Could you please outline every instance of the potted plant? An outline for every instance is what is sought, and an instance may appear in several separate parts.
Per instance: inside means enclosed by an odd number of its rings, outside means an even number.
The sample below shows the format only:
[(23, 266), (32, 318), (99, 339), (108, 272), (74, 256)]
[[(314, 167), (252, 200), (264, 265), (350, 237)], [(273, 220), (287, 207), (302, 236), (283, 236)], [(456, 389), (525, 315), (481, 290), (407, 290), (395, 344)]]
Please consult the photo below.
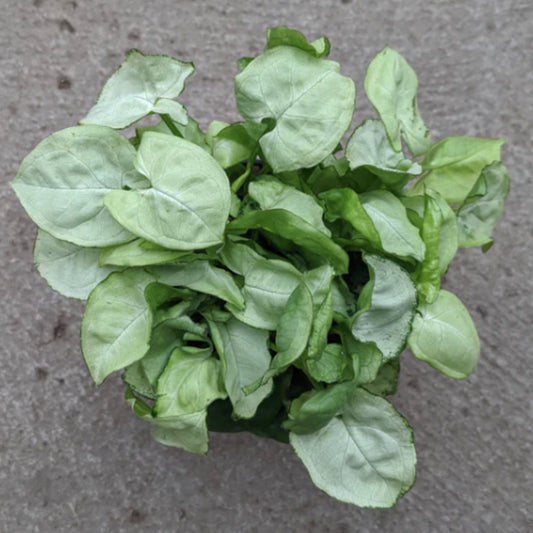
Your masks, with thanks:
[[(366, 507), (390, 507), (414, 484), (416, 459), (411, 428), (386, 398), (397, 389), (400, 354), (408, 344), (414, 355), (452, 378), (467, 378), (477, 363), (481, 347), (473, 321), (458, 297), (441, 288), (441, 279), (459, 247), (490, 247), (492, 231), (503, 210), (510, 180), (499, 156), (503, 140), (453, 136), (433, 143), (417, 108), (417, 77), (401, 54), (387, 46), (370, 63), (363, 86), (378, 115), (357, 126), (344, 146), (340, 143), (351, 126), (355, 104), (355, 85), (328, 56), (331, 45), (325, 37), (310, 43), (300, 32), (281, 26), (268, 30), (265, 50), (256, 58), (241, 58), (235, 81), (236, 106), (244, 121), (231, 124), (213, 120), (205, 134), (176, 99), (181, 93), (194, 65), (170, 57), (133, 51), (106, 83), (94, 107), (78, 125), (49, 135), (23, 161), (11, 186), (37, 227), (35, 266), (51, 287), (65, 296), (88, 300), (81, 327), (82, 354), (97, 386), (113, 372), (122, 371), (127, 399), (136, 415), (150, 422), (155, 440), (196, 453), (207, 453), (209, 431), (246, 431), (291, 444), (318, 487), (339, 500)], [(149, 115), (160, 115), (159, 124), (138, 127), (130, 140), (119, 132)]]

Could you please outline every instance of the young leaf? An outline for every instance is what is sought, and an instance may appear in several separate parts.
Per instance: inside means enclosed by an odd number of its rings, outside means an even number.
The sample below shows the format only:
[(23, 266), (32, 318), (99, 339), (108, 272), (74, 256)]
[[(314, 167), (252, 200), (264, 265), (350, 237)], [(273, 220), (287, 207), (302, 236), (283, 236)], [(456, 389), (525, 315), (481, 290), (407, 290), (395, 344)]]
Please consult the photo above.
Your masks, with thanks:
[(337, 323), (349, 317), (355, 313), (357, 308), (356, 299), (342, 278), (338, 277), (333, 282), (331, 286), (332, 296), (332, 304), (334, 317), (335, 319), (335, 315), (342, 317), (342, 319), (336, 319)]
[(242, 389), (247, 385), (262, 377), (268, 369), (271, 359), (267, 344), (269, 337), (268, 332), (251, 327), (232, 317), (228, 322), (224, 323), (210, 321), (210, 327), (212, 336), (219, 355), (221, 359), (225, 386), (233, 406), (234, 417), (248, 419), (255, 415), (258, 406), (272, 391), (272, 380), (267, 381), (253, 393), (245, 395)]
[(208, 247), (222, 242), (224, 229), (229, 213), (231, 200), (228, 180), (225, 173), (214, 159), (198, 146), (179, 138), (158, 133), (149, 132), (143, 135), (141, 144), (135, 162), (137, 170), (151, 181), (152, 188), (141, 191), (114, 191), (106, 196), (105, 203), (114, 218), (136, 235), (170, 249), (189, 250)]
[(459, 209), (457, 213), (459, 236), (459, 245), (463, 247), (486, 246), (492, 243), (491, 237), (493, 229), (503, 213), (506, 198), (509, 192), (509, 177), (505, 167), (498, 161), (482, 169), (480, 177)]
[(354, 371), (354, 380), (357, 385), (364, 385), (374, 382), (383, 363), (383, 355), (374, 342), (363, 343), (356, 339), (348, 326), (349, 322), (346, 322), (337, 328), (341, 339), (344, 351), (352, 360), (352, 364)]
[(354, 190), (347, 188), (337, 188), (320, 193), (320, 198), (325, 201), (326, 218), (332, 222), (340, 218), (347, 221), (351, 226), (369, 240), (376, 248), (381, 248), (381, 240), (372, 219), (364, 208), (357, 194)]
[(300, 191), (293, 187), (285, 184), (273, 177), (265, 177), (265, 178), (251, 182), (248, 187), (248, 193), (252, 199), (256, 201), (262, 210), (279, 209), (284, 209), (292, 213), (301, 218), (329, 237), (331, 236), (331, 231), (323, 224), (323, 210), (313, 196)]
[[(400, 198), (407, 210), (408, 216), (419, 229), (423, 232), (423, 221), (425, 216), (426, 200), (427, 196), (431, 197), (431, 205), (433, 209), (438, 209), (442, 215), (431, 215), (442, 219), (440, 223), (438, 245), (439, 267), (440, 275), (444, 275), (456, 253), (458, 248), (458, 235), (457, 218), (455, 212), (438, 192), (429, 189), (424, 196), (407, 196)], [(427, 250), (426, 257), (431, 254)]]
[(148, 350), (152, 324), (152, 315), (149, 304), (145, 300), (144, 293), (145, 287), (154, 280), (153, 276), (142, 270), (130, 269), (121, 272), (113, 273), (93, 290), (88, 299), (81, 330), (81, 342), (83, 355), (91, 376), (98, 386), (108, 375), (129, 365), (142, 358)]
[(425, 255), (425, 245), (418, 230), (408, 219), (405, 208), (399, 199), (389, 191), (383, 190), (377, 190), (364, 193), (359, 196), (362, 205), (368, 216), (372, 221), (380, 239), (382, 249), (386, 252), (401, 257), (411, 257), (421, 262)]
[(198, 412), (205, 410), (209, 404), (216, 400), (225, 398), (227, 395), (222, 384), (220, 361), (213, 356), (210, 350), (182, 347), (173, 351), (167, 364), (157, 383), (157, 399), (154, 405), (154, 414), (157, 419), (172, 417)]
[(381, 118), (393, 147), (397, 152), (401, 152), (401, 139), (403, 138), (407, 144), (412, 155), (416, 157), (425, 153), (428, 149), (431, 143), (429, 132), (418, 111), (417, 98), (418, 81), (414, 70), (398, 52), (387, 47), (373, 59), (368, 68), (364, 83), (365, 90), (369, 99)]
[(483, 168), (491, 163), (500, 159), (501, 147), (505, 141), (501, 139), (489, 139), (470, 137), (448, 137), (432, 145), (422, 161), (423, 169), (429, 171), (408, 191), (409, 195), (423, 194), (425, 188), (429, 188), (441, 194), (449, 204), (461, 204), (465, 199), (478, 178)]
[(330, 265), (326, 264), (308, 271), (304, 273), (303, 278), (307, 286), (311, 293), (313, 301), (314, 312), (317, 313), (319, 309), (322, 305), (325, 299), (329, 297), (329, 293), (331, 289), (334, 278), (334, 272)]
[[(148, 132), (162, 133), (175, 136), (176, 134), (180, 137), (197, 145), (209, 153), (211, 153), (211, 149), (207, 142), (206, 136), (201, 129), (196, 121), (192, 117), (188, 116), (186, 124), (181, 124), (168, 118), (166, 122), (162, 120), (154, 126), (148, 126), (136, 128), (136, 137), (132, 141), (137, 148), (140, 144), (143, 135)], [(168, 127), (171, 123), (172, 130)]]
[(243, 122), (225, 126), (212, 137), (211, 143), (212, 155), (219, 163), (225, 169), (247, 160), (251, 158), (258, 145), (259, 138), (262, 136), (266, 129), (266, 125), (261, 123), (249, 122)]
[(125, 399), (132, 409), (132, 410), (136, 416), (142, 419), (152, 421), (151, 408), (147, 403), (137, 397), (128, 385), (125, 392)]
[(340, 274), (347, 272), (348, 266), (348, 256), (344, 250), (321, 232), (303, 219), (284, 209), (273, 209), (266, 211), (252, 211), (230, 222), (227, 226), (228, 233), (240, 234), (252, 229), (262, 229), (273, 233), (291, 241), (297, 245), (321, 257), (332, 265), (336, 272)]
[(432, 303), (421, 303), (418, 308), (408, 341), (409, 346), (417, 358), (426, 362), (447, 376), (457, 379), (463, 379), (469, 376), (474, 369), (480, 356), (480, 343), (475, 326), (468, 311), (457, 297), (448, 291), (441, 290), (436, 300)]
[(206, 420), (206, 410), (196, 412), (183, 414), (175, 416), (167, 416), (163, 418), (157, 418), (154, 420), (155, 424), (151, 432), (153, 438), (162, 445), (177, 447), (193, 453), (204, 454), (208, 453), (208, 444), (209, 438)]
[(145, 55), (136, 50), (131, 50), (118, 70), (108, 80), (103, 88), (96, 104), (81, 122), (83, 124), (94, 124), (119, 129), (125, 128), (152, 112), (169, 114), (171, 118), (184, 124), (188, 121), (184, 107), (170, 99), (177, 97), (183, 90), (185, 81), (194, 71), (193, 63), (186, 63), (170, 57), (161, 55)]
[(260, 146), (269, 165), (277, 172), (315, 166), (333, 151), (350, 125), (355, 103), (355, 87), (352, 80), (339, 74), (339, 65), (335, 62), (319, 59), (300, 49), (290, 46), (278, 46), (267, 50), (249, 64), (235, 79), (235, 92), (238, 111), (247, 121), (260, 122), (265, 119), (275, 119), (275, 127), (260, 139)]
[(312, 378), (318, 381), (329, 383), (333, 383), (341, 381), (345, 370), (347, 366), (348, 360), (341, 344), (332, 343), (326, 345), (324, 349), (313, 358), (308, 358), (305, 362), (306, 368)]
[(397, 389), (400, 370), (400, 358), (398, 357), (389, 360), (381, 367), (377, 376), (372, 382), (365, 385), (364, 388), (371, 393), (380, 396), (387, 396), (395, 394)]
[(156, 400), (156, 388), (157, 380), (164, 369), (167, 363), (171, 353), (175, 348), (180, 347), (184, 344), (183, 337), (183, 332), (179, 331), (163, 322), (153, 328), (150, 341), (150, 347), (144, 356), (140, 359), (127, 367), (123, 375), (123, 379), (131, 388), (135, 392), (147, 398)]
[(250, 383), (245, 389), (246, 393), (256, 390), (258, 386), (267, 382), (271, 378), (284, 371), (302, 355), (308, 343), (313, 319), (313, 302), (311, 294), (303, 280), (294, 290), (288, 299), (278, 324), (276, 332), (276, 345), (278, 352), (272, 360), (268, 369), (260, 379)]
[(421, 233), (426, 246), (426, 255), (419, 268), (416, 277), (418, 293), (427, 303), (432, 303), (437, 297), (439, 293), (441, 284), (441, 269), (439, 252), (440, 234), (444, 216), (437, 201), (429, 195), (425, 195), (425, 205)]
[(352, 332), (355, 338), (363, 342), (375, 342), (385, 359), (389, 359), (399, 354), (403, 349), (411, 329), (411, 325), (416, 307), (416, 289), (408, 274), (398, 265), (392, 261), (376, 255), (364, 254), (363, 258), (369, 268), (371, 278), (367, 286), (371, 288), (371, 293), (367, 290), (363, 293), (364, 297), (360, 298), (359, 309), (354, 318), (352, 326)]
[(132, 267), (158, 264), (171, 262), (191, 254), (187, 251), (179, 251), (160, 248), (148, 249), (143, 245), (147, 242), (142, 239), (136, 239), (124, 244), (102, 249), (99, 254), (99, 264), (102, 266), (108, 265)]
[(309, 472), (313, 481), (318, 487), (337, 499), (363, 507), (391, 507), (414, 484), (416, 459), (412, 432), (403, 418), (386, 400), (358, 388), (353, 391), (337, 416), (333, 417), (326, 426), (317, 431), (307, 434), (290, 433), (290, 442)]
[(157, 399), (153, 408), (155, 427), (152, 431), (154, 438), (163, 444), (180, 447), (196, 453), (207, 453), (208, 437), (206, 421), (207, 405), (218, 399), (224, 399), (227, 395), (222, 384), (220, 369), (220, 362), (212, 356), (211, 351), (184, 347), (175, 349), (157, 383)]
[(330, 44), (327, 37), (322, 37), (310, 43), (307, 40), (303, 34), (296, 30), (283, 26), (278, 26), (267, 30), (267, 43), (265, 49), (270, 49), (279, 46), (293, 46), (311, 54), (316, 57), (328, 56), (330, 51)]
[(314, 390), (306, 392), (291, 402), (289, 413), (289, 418), (283, 423), (283, 427), (295, 434), (309, 434), (317, 431), (329, 423), (332, 418), (338, 413), (346, 402), (350, 393), (354, 387), (354, 383), (342, 383), (333, 385), (321, 390)]
[(53, 289), (65, 296), (84, 300), (88, 298), (91, 291), (111, 273), (118, 269), (112, 267), (99, 267), (98, 260), (100, 252), (99, 248), (84, 248), (68, 242), (59, 240), (42, 230), (38, 230), (34, 250), (34, 259), (37, 270)]
[(222, 299), (228, 302), (238, 309), (244, 309), (243, 297), (231, 274), (225, 270), (214, 267), (207, 261), (194, 261), (186, 264), (164, 265), (150, 268), (150, 271), (163, 283), (169, 285), (187, 287), (199, 292), (212, 295)]
[(350, 168), (354, 169), (364, 166), (379, 177), (383, 183), (392, 185), (404, 181), (407, 174), (409, 178), (423, 173), (419, 164), (405, 158), (403, 154), (393, 148), (385, 130), (383, 122), (379, 120), (367, 120), (354, 131), (346, 146), (346, 157), (350, 164)]
[(61, 130), (44, 139), (22, 162), (12, 183), (12, 187), (29, 215), (39, 227), (58, 239), (65, 240), (84, 247), (97, 247), (114, 245), (132, 240), (134, 236), (123, 228), (104, 207), (103, 198), (109, 191), (125, 188), (142, 188), (147, 186), (146, 180), (137, 174), (133, 165), (135, 150), (125, 138), (111, 129), (99, 126), (81, 126)]
[(330, 290), (327, 295), (321, 303), (316, 312), (313, 320), (311, 334), (309, 340), (309, 346), (307, 351), (306, 360), (307, 361), (318, 358), (326, 347), (328, 338), (328, 334), (332, 323), (333, 315), (332, 294)]

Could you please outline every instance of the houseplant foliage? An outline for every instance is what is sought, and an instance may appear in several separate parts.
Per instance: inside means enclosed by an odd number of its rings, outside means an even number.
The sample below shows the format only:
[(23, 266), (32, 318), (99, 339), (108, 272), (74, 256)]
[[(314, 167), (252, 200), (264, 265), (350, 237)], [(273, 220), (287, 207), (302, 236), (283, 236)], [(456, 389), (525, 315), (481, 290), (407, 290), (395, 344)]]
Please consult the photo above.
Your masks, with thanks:
[[(150, 422), (155, 440), (196, 453), (207, 453), (209, 431), (250, 432), (291, 444), (318, 487), (340, 500), (367, 507), (390, 507), (414, 484), (416, 459), (411, 428), (386, 398), (396, 391), (400, 355), (408, 344), (415, 356), (452, 378), (467, 378), (478, 362), (480, 346), (474, 323), (458, 297), (441, 288), (441, 279), (459, 247), (492, 246), (491, 233), (504, 208), (510, 178), (499, 160), (502, 140), (452, 136), (434, 143), (417, 107), (417, 77), (403, 56), (387, 47), (370, 62), (363, 86), (378, 115), (357, 125), (344, 147), (341, 143), (353, 120), (356, 87), (335, 62), (327, 59), (330, 46), (326, 37), (310, 42), (298, 31), (280, 27), (268, 30), (266, 49), (256, 58), (241, 58), (235, 81), (236, 104), (243, 121), (231, 124), (214, 120), (204, 133), (177, 99), (194, 65), (165, 56), (145, 55), (134, 49), (105, 85), (95, 106), (79, 124), (46, 137), (23, 161), (11, 186), (39, 229), (35, 246), (35, 266), (53, 289), (70, 298), (88, 299), (80, 333), (84, 359), (96, 385), (114, 372), (121, 370), (128, 400), (136, 415)], [(160, 115), (158, 125), (138, 127), (130, 140), (118, 132), (148, 115)]]

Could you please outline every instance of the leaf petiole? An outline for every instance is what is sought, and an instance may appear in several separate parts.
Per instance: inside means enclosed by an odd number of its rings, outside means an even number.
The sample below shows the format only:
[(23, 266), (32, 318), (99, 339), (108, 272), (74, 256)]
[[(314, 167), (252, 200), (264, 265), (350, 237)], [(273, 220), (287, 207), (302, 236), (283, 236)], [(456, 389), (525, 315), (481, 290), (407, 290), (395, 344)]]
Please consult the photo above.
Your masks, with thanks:
[(167, 114), (160, 114), (160, 116), (163, 121), (167, 127), (168, 127), (172, 134), (178, 137), (183, 138), (183, 136), (180, 132), (176, 127), (173, 121), (169, 115)]
[(246, 181), (250, 175), (254, 166), (257, 153), (257, 152), (252, 153), (249, 159), (248, 159), (245, 171), (232, 183), (231, 187), (231, 191), (235, 194), (239, 190)]

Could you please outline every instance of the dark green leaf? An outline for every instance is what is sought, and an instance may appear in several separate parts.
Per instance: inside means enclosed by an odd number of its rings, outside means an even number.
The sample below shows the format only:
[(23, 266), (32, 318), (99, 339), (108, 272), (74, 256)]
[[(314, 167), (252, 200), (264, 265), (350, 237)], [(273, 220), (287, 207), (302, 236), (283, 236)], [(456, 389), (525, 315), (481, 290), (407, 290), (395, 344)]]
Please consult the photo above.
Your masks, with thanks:
[(265, 49), (270, 49), (279, 46), (293, 46), (311, 54), (316, 57), (328, 56), (330, 51), (330, 44), (327, 37), (322, 37), (311, 43), (309, 43), (303, 34), (296, 30), (283, 26), (267, 29), (267, 44)]
[(270, 209), (272, 210), (250, 212), (229, 223), (227, 227), (227, 232), (240, 234), (252, 229), (263, 229), (290, 240), (297, 245), (318, 255), (333, 266), (337, 273), (346, 273), (348, 265), (348, 257), (344, 250), (321, 232), (303, 219), (283, 209)]

